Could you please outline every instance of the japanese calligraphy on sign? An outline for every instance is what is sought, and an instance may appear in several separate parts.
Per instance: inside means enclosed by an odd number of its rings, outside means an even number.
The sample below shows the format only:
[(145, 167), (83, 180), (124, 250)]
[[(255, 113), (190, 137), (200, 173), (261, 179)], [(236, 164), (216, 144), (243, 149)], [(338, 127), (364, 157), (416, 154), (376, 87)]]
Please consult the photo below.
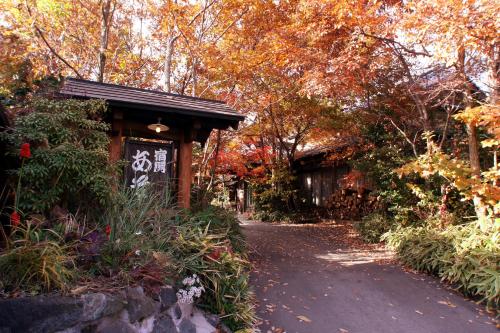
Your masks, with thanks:
[(158, 184), (162, 185), (167, 184), (172, 177), (173, 167), (173, 147), (172, 143), (162, 143), (131, 140), (127, 140), (125, 144), (125, 159), (128, 161), (125, 174), (127, 186), (131, 188), (139, 188), (148, 184)]

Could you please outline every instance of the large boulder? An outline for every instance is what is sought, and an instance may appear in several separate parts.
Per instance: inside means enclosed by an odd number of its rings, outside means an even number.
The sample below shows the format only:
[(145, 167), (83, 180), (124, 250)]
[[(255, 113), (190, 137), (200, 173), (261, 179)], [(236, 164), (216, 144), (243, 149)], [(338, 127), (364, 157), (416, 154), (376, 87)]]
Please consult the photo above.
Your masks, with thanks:
[(84, 311), (84, 302), (80, 299), (70, 297), (54, 296), (38, 296), (36, 297), (27, 297), (15, 299), (0, 300), (0, 331), (10, 332), (52, 332), (61, 330), (75, 325), (80, 321)]

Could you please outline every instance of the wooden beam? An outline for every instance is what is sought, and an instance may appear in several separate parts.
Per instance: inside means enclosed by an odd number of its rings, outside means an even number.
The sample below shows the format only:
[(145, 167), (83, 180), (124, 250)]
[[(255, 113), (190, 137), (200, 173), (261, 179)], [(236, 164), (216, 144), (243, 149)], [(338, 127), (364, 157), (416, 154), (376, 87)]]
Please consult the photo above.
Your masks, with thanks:
[(142, 124), (128, 120), (123, 120), (123, 136), (130, 136), (150, 139), (169, 140), (181, 140), (182, 136), (181, 136), (183, 131), (177, 128), (171, 128), (165, 132), (157, 133), (148, 129), (146, 124)]
[(121, 159), (122, 155), (122, 149), (123, 127), (123, 113), (120, 111), (114, 111), (113, 114), (111, 136), (110, 140), (109, 153), (109, 159), (111, 163), (116, 162)]
[[(178, 175), (179, 179), (178, 194), (178, 203), (180, 207), (186, 209), (190, 208), (190, 196), (191, 192), (192, 172), (192, 152), (193, 144), (191, 139), (189, 135), (179, 141), (179, 152)], [(187, 135), (191, 131), (185, 131)]]

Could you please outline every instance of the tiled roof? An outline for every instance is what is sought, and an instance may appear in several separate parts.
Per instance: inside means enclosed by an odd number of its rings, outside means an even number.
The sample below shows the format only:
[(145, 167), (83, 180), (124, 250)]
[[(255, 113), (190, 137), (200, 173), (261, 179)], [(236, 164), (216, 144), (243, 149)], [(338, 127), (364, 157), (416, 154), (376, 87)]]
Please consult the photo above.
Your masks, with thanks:
[(158, 111), (164, 111), (195, 116), (204, 117), (216, 118), (234, 121), (242, 121), (244, 117), (224, 102), (180, 95), (151, 90), (130, 87), (72, 78), (66, 78), (60, 92), (63, 95), (75, 97), (80, 97), (102, 99), (108, 101), (111, 105), (136, 106), (146, 107)]
[(355, 147), (356, 149), (359, 147), (360, 141), (357, 137), (345, 137), (334, 141), (330, 143), (323, 144), (310, 148), (306, 150), (297, 152), (295, 160), (298, 160), (316, 156), (323, 154), (339, 153), (345, 150), (350, 147)]

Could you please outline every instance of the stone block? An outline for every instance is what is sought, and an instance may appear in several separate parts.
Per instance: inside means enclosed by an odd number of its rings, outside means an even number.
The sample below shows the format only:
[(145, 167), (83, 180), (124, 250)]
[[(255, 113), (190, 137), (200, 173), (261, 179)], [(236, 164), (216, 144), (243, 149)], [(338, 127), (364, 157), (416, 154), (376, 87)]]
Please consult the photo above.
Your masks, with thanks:
[(136, 333), (136, 331), (132, 325), (124, 321), (120, 320), (105, 320), (97, 327), (96, 332), (97, 333)]
[(175, 319), (177, 320), (181, 319), (182, 316), (182, 312), (178, 304), (176, 303), (174, 307), (173, 308), (173, 314)]
[(161, 315), (156, 318), (152, 332), (153, 333), (177, 333), (177, 329), (171, 317), (166, 314), (167, 313), (162, 313)]
[(126, 302), (123, 296), (119, 295), (115, 295), (113, 296), (100, 293), (95, 293), (81, 296), (84, 305), (83, 314), (81, 320), (84, 321), (92, 321), (106, 316), (110, 316), (114, 315), (118, 313), (125, 308)]
[(126, 289), (127, 303), (126, 308), (128, 312), (130, 322), (133, 323), (143, 319), (151, 315), (159, 310), (159, 304), (154, 301), (150, 298), (145, 295), (142, 287), (135, 287)]
[(205, 317), (209, 324), (215, 327), (217, 327), (219, 325), (220, 321), (220, 317), (218, 315), (212, 314), (206, 314)]
[(196, 333), (196, 326), (188, 319), (184, 318), (180, 323), (178, 327), (179, 331), (179, 333)]
[(171, 286), (165, 286), (161, 288), (159, 295), (159, 299), (161, 303), (161, 309), (162, 311), (169, 308), (176, 303), (177, 299), (176, 293), (173, 287)]

